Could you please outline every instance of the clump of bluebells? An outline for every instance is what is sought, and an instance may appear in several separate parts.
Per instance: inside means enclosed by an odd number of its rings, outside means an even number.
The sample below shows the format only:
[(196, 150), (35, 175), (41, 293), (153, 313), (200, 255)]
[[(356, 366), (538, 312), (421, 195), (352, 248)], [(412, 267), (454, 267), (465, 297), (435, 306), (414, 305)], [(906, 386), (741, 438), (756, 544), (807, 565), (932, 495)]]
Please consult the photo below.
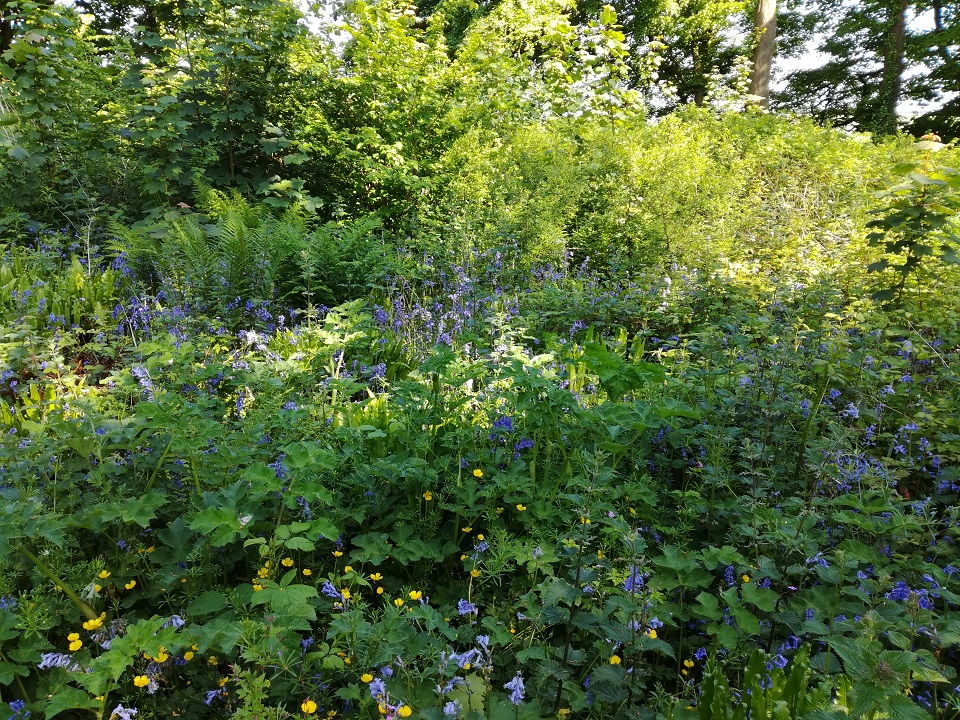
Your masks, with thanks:
[[(54, 710), (58, 687), (76, 710), (128, 718), (167, 714), (213, 718), (269, 706), (281, 713), (334, 717), (627, 716), (638, 707), (679, 719), (695, 712), (702, 693), (726, 683), (725, 709), (746, 708), (754, 692), (774, 696), (799, 663), (810, 673), (810, 711), (832, 709), (843, 695), (882, 686), (875, 705), (955, 705), (956, 603), (960, 595), (956, 391), (949, 368), (958, 360), (957, 310), (946, 301), (922, 321), (864, 303), (819, 277), (748, 278), (729, 269), (661, 268), (643, 275), (594, 272), (585, 264), (522, 267), (505, 247), (451, 260), (422, 256), (418, 276), (393, 276), (370, 300), (294, 313), (280, 301), (223, 293), (223, 314), (213, 314), (214, 297), (125, 286), (93, 332), (59, 322), (22, 332), (40, 286), (17, 289), (5, 320), (21, 334), (6, 342), (0, 374), (0, 479), (6, 539), (0, 547), (0, 649), (15, 671), (3, 691), (13, 717)], [(119, 258), (114, 270), (132, 283)]]

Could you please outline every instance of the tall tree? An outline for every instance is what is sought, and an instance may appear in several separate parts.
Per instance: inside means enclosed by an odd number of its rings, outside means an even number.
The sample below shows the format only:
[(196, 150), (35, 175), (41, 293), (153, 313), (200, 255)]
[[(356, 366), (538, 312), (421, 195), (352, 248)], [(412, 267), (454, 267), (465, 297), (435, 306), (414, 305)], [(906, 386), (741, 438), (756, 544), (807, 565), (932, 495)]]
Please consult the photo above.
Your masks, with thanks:
[[(811, 114), (820, 121), (883, 135), (897, 132), (899, 122), (898, 111), (906, 102), (940, 104), (960, 85), (960, 68), (957, 54), (960, 41), (960, 2), (945, 0), (868, 0), (864, 2), (849, 0), (808, 0), (802, 8), (814, 37), (821, 38), (815, 50), (827, 60), (818, 67), (797, 71), (788, 77), (787, 88), (774, 97), (776, 107)], [(960, 114), (960, 103), (946, 104), (945, 112), (929, 115), (919, 131), (947, 132), (949, 123)]]
[(756, 42), (753, 53), (753, 63), (751, 72), (750, 89), (751, 94), (760, 98), (762, 107), (769, 107), (771, 68), (776, 45), (777, 29), (777, 0), (759, 0), (754, 23)]

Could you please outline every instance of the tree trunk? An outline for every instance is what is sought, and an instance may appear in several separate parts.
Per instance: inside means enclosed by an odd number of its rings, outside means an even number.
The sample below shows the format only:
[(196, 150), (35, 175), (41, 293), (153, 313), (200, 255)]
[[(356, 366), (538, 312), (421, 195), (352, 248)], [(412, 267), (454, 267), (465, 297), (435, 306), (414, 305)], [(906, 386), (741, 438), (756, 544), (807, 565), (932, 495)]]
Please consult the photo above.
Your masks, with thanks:
[(0, 55), (11, 48), (13, 38), (12, 15), (13, 13), (8, 2), (0, 2)]
[(896, 134), (898, 129), (897, 120), (897, 109), (902, 89), (902, 77), (904, 66), (904, 50), (906, 30), (906, 13), (908, 6), (908, 0), (895, 0), (890, 9), (889, 31), (884, 44), (883, 69), (879, 100), (880, 104), (879, 111), (874, 124), (874, 130), (877, 134), (886, 135)]
[(750, 81), (750, 94), (759, 97), (761, 106), (765, 108), (769, 107), (770, 83), (771, 67), (775, 49), (777, 30), (777, 0), (759, 0), (755, 18), (755, 31), (757, 40), (753, 53), (753, 65)]

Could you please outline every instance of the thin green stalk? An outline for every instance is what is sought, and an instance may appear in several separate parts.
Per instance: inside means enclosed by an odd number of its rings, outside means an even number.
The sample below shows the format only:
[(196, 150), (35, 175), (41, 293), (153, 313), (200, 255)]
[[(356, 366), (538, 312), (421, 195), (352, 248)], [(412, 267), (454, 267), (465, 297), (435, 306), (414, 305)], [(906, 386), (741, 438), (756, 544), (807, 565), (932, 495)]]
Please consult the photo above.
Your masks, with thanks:
[(67, 595), (81, 611), (88, 620), (94, 620), (99, 618), (100, 616), (91, 606), (80, 598), (79, 595), (62, 580), (38, 557), (21, 545), (18, 549), (34, 564), (41, 573), (49, 579)]

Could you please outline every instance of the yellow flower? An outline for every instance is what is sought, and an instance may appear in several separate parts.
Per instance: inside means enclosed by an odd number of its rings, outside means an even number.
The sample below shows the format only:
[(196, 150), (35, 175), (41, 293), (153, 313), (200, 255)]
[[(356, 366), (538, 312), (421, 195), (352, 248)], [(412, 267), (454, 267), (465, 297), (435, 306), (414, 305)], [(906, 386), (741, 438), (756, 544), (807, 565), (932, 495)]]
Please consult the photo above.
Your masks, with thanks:
[(103, 570), (98, 574), (98, 578), (102, 579), (106, 579), (110, 577), (111, 573), (107, 570)]
[(684, 668), (684, 669), (681, 670), (681, 674), (684, 676), (688, 676), (689, 674), (688, 670)]
[(387, 710), (385, 706), (381, 703), (378, 703), (378, 710), (381, 715), (385, 715)]
[(337, 550), (336, 550), (332, 552), (332, 555), (337, 558), (342, 557), (343, 553), (341, 551)]
[(416, 601), (421, 599), (422, 595), (421, 591), (412, 590), (408, 593), (409, 599)]
[(217, 657), (213, 655), (210, 655), (208, 659), (208, 664), (216, 666), (219, 662)]
[(465, 662), (462, 669), (466, 671), (470, 670), (472, 666), (472, 664), (468, 662), (466, 664)]
[(476, 535), (476, 537), (478, 541), (483, 541), (485, 538), (485, 536), (481, 533)]
[(591, 520), (587, 517), (583, 516), (582, 515), (580, 519), (582, 524), (591, 524)]
[(102, 589), (102, 586), (98, 584), (95, 584), (94, 586), (95, 592), (99, 593)]
[(473, 529), (471, 526), (467, 526), (462, 528), (462, 532), (467, 533), (469, 534), (472, 530)]
[(598, 559), (602, 559), (605, 558), (605, 555), (603, 551), (598, 549), (597, 551), (597, 555)]
[(522, 512), (526, 510), (527, 509), (525, 505), (521, 504), (516, 504), (516, 508), (518, 512)]
[(473, 470), (473, 473), (474, 477), (478, 478), (482, 478), (483, 477), (483, 473), (481, 469), (478, 468)]
[(498, 515), (502, 515), (503, 511), (504, 513), (505, 508), (501, 506), (496, 508), (496, 512)]
[(614, 665), (620, 665), (622, 661), (622, 659), (617, 655), (612, 655), (609, 659), (609, 664)]
[(460, 559), (461, 561), (465, 561), (469, 556), (466, 554), (461, 554)]
[(301, 705), (301, 709), (303, 713), (308, 714), (314, 714), (317, 709), (317, 703), (310, 699), (306, 699)]
[(89, 620), (83, 623), (83, 628), (88, 631), (92, 631), (97, 629), (101, 627), (103, 623), (103, 618), (94, 618), (96, 619)]
[(312, 570), (309, 568), (305, 568), (302, 570), (302, 574), (306, 577), (310, 577), (312, 574)]
[(382, 578), (383, 577), (381, 573), (377, 572), (370, 575), (370, 580), (371, 580), (375, 582), (379, 582)]
[(406, 705), (402, 705), (398, 710), (398, 715), (403, 718), (409, 717), (412, 713), (412, 709)]
[(646, 635), (652, 639), (656, 639), (657, 638), (657, 634), (656, 630), (651, 628), (652, 629), (650, 629), (646, 631)]
[(345, 600), (349, 600), (351, 597), (351, 593), (349, 589), (348, 588), (344, 588), (341, 590), (341, 594)]
[(68, 647), (71, 652), (74, 652), (78, 650), (82, 647), (82, 643), (79, 639), (70, 643)]
[(190, 651), (188, 651), (184, 653), (183, 657), (185, 661), (189, 661), (193, 659), (194, 655), (194, 652)]
[(428, 491), (424, 492), (423, 495), (423, 499), (428, 502), (433, 500), (433, 496), (432, 492), (428, 490)]
[(293, 559), (289, 557), (286, 557), (281, 560), (281, 564), (285, 567), (291, 567), (295, 564)]
[(378, 587), (376, 588), (376, 592), (378, 595), (382, 595), (384, 592), (384, 591), (383, 587)]
[(361, 675), (361, 681), (365, 683), (371, 683), (374, 678), (375, 677), (371, 674), (369, 673), (365, 673)]
[(353, 569), (351, 565), (346, 565), (343, 570), (345, 574), (353, 572)]
[(253, 588), (254, 592), (258, 592), (264, 589), (264, 586), (258, 583), (253, 583)]
[(167, 653), (166, 649), (161, 647), (158, 655), (155, 660), (159, 663), (163, 663), (169, 658), (169, 654)]
[(149, 683), (149, 677), (146, 675), (137, 675), (133, 681), (135, 686), (139, 688), (146, 687)]
[(269, 574), (269, 569), (265, 567), (263, 567), (258, 570), (258, 577), (261, 578), (267, 578)]
[(129, 590), (133, 589), (136, 586), (137, 582), (135, 579), (125, 584), (125, 589)]
[(79, 640), (79, 633), (72, 633), (68, 634), (67, 639), (69, 642), (73, 642)]
[(401, 598), (398, 598), (394, 599), (393, 604), (398, 608), (402, 607), (404, 604), (404, 600)]
[(474, 569), (470, 571), (470, 573), (471, 577), (475, 578), (479, 577), (481, 573), (479, 569)]
[(218, 684), (219, 682), (219, 687), (224, 687), (230, 680), (231, 679), (227, 677), (223, 677), (219, 679)]
[(750, 576), (746, 574), (743, 574), (741, 580), (742, 578), (743, 583), (749, 583), (750, 581)]
[(695, 664), (693, 660), (687, 659), (683, 661), (684, 666), (688, 668), (692, 668)]

